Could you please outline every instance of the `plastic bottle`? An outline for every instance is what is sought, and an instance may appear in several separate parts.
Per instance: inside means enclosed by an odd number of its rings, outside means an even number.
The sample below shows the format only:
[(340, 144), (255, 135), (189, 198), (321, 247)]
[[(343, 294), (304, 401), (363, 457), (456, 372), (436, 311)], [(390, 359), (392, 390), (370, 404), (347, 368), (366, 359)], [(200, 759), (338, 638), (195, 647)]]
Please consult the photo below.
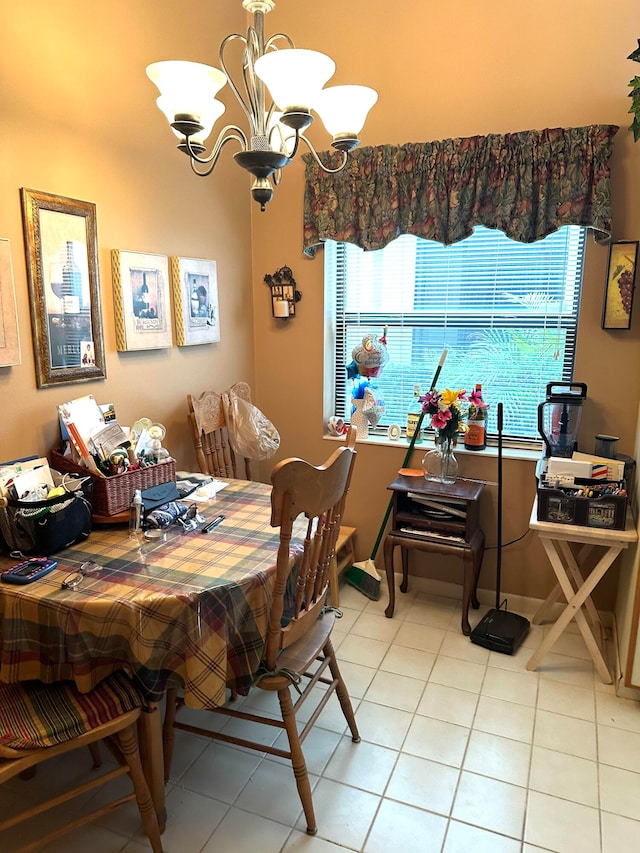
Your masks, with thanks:
[[(422, 411), (422, 407), (418, 399), (421, 395), (420, 385), (417, 383), (414, 387), (414, 391), (412, 400), (410, 404), (407, 416), (406, 432), (406, 436), (409, 441), (412, 438), (415, 432)], [(421, 437), (419, 434), (415, 441), (420, 441)]]
[(142, 515), (142, 503), (141, 490), (137, 489), (134, 493), (130, 507), (129, 530), (129, 534), (136, 535), (141, 531)]
[[(465, 433), (464, 442), (465, 449), (476, 451), (485, 449), (486, 445), (486, 408), (481, 406), (470, 405), (468, 420), (468, 428)], [(476, 382), (475, 389), (475, 398), (482, 400), (482, 385)]]

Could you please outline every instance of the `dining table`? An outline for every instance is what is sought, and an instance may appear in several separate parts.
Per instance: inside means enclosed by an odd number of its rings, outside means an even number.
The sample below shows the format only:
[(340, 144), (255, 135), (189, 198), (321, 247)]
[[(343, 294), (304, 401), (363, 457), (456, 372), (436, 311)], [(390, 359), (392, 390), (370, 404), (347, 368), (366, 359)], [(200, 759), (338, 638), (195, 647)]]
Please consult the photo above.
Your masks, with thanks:
[[(0, 681), (15, 682), (37, 679), (47, 683), (70, 679), (81, 692), (88, 692), (115, 670), (125, 669), (146, 699), (146, 712), (140, 717), (139, 736), (143, 764), (161, 826), (166, 822), (160, 705), (169, 684), (182, 686), (187, 707), (212, 708), (224, 704), (228, 688), (246, 696), (260, 664), (266, 635), (279, 543), (279, 529), (271, 527), (271, 486), (253, 481), (225, 480), (215, 499), (196, 506), (206, 521), (188, 533), (179, 523), (157, 533), (131, 533), (120, 525), (94, 527), (88, 538), (53, 555), (59, 563), (54, 570), (32, 583), (22, 585), (0, 583)], [(88, 564), (91, 569), (74, 588), (63, 588), (62, 584)], [(15, 557), (0, 557), (0, 572), (16, 562)], [(202, 531), (218, 514), (225, 517), (207, 533)], [(305, 529), (303, 519), (294, 533), (302, 540)], [(293, 538), (292, 559), (300, 552)]]

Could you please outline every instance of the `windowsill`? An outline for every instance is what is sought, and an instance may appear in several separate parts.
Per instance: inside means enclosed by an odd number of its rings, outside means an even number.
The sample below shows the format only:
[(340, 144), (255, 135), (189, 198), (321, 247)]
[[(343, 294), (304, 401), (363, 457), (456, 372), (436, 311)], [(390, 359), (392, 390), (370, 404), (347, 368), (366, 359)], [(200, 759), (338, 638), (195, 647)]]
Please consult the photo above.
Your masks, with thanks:
[[(502, 454), (504, 459), (510, 459), (537, 462), (542, 456), (542, 442), (528, 444), (503, 441)], [(370, 434), (364, 439), (358, 439), (358, 444), (395, 448), (401, 448), (406, 452), (410, 444), (404, 436), (398, 440), (393, 441), (383, 434)], [(455, 455), (481, 456), (497, 458), (498, 454), (497, 444), (491, 444), (481, 451), (472, 451), (465, 449), (462, 443), (455, 448)], [(417, 442), (413, 447), (417, 450), (423, 448), (425, 452), (435, 447), (430, 437)], [(326, 434), (322, 437), (330, 441), (343, 442), (345, 437)]]

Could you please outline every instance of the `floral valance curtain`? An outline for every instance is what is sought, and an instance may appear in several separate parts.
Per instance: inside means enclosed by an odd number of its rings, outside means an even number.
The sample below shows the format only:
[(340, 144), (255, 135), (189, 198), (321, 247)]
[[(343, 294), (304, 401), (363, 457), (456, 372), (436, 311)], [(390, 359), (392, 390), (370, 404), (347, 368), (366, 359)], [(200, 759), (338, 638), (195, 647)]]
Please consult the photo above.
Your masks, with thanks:
[(595, 229), (597, 239), (606, 239), (611, 234), (610, 159), (616, 126), (597, 125), (577, 128), (559, 128), (429, 142), (367, 147), (353, 151), (343, 172), (326, 174), (310, 155), (305, 155), (304, 250), (310, 256), (324, 239), (354, 243), (367, 250), (380, 249), (402, 234), (411, 234), (448, 245), (470, 236), (476, 224), (500, 230), (513, 240), (528, 243), (541, 239), (564, 225), (582, 225)]

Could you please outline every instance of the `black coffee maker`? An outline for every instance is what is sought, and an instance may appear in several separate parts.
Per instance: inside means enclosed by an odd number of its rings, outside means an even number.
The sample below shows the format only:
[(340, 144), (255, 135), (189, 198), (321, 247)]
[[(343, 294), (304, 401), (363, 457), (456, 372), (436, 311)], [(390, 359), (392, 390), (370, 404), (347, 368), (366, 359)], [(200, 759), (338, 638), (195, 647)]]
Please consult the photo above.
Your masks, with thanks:
[(547, 383), (546, 400), (538, 405), (538, 430), (545, 443), (545, 458), (552, 456), (570, 458), (577, 447), (577, 434), (583, 402), (586, 398), (588, 386), (584, 383)]

